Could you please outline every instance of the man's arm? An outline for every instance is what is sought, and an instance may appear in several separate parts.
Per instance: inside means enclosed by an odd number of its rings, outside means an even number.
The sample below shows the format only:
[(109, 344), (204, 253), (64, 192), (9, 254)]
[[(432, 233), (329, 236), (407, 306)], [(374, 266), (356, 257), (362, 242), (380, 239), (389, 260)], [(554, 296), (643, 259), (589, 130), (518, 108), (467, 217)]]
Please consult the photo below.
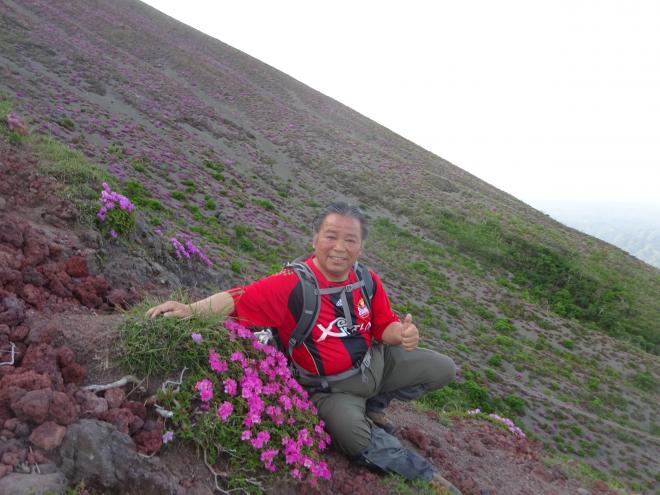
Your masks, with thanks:
[(412, 316), (408, 313), (402, 322), (393, 322), (388, 325), (383, 332), (382, 337), (382, 342), (391, 345), (400, 345), (407, 351), (411, 351), (415, 349), (419, 342), (419, 333), (417, 328), (412, 322)]
[(168, 301), (159, 305), (149, 309), (146, 314), (152, 318), (161, 315), (167, 317), (173, 316), (178, 317), (187, 317), (194, 313), (211, 313), (228, 315), (232, 313), (235, 308), (233, 298), (227, 291), (217, 293), (204, 299), (200, 300), (188, 305), (175, 301)]

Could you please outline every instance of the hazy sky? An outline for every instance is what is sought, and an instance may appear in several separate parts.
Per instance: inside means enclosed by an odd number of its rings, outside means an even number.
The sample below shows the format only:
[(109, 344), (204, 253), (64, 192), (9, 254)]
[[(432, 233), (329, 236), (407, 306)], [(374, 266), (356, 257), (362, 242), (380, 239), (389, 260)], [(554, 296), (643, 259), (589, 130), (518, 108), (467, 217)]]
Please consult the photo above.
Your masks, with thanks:
[(660, 205), (660, 1), (611, 0), (493, 1), (293, 1), (147, 0), (150, 5), (282, 71), (325, 94), (336, 99), (473, 174), (534, 206), (557, 200), (614, 201)]

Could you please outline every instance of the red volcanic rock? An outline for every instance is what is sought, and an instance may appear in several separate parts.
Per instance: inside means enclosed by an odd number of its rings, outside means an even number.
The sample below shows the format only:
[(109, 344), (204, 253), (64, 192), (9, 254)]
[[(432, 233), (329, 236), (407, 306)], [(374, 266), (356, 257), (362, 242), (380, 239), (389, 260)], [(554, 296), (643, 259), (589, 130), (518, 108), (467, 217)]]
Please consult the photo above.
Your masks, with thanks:
[(32, 266), (36, 266), (44, 262), (48, 258), (49, 252), (48, 246), (43, 235), (33, 230), (28, 230), (24, 235), (24, 245), (23, 250), (25, 258), (22, 264), (22, 268), (26, 268)]
[(42, 289), (31, 284), (26, 284), (20, 289), (19, 293), (24, 300), (28, 303), (37, 308), (41, 308), (46, 302), (48, 298), (48, 294)]
[(102, 299), (97, 294), (93, 281), (89, 278), (85, 279), (82, 279), (78, 285), (73, 290), (73, 295), (84, 305), (90, 308), (96, 308), (102, 305)]
[(129, 425), (134, 422), (135, 417), (130, 410), (121, 408), (122, 409), (112, 409), (101, 415), (100, 419), (101, 419), (112, 424), (120, 431), (127, 434), (129, 433)]
[(35, 372), (36, 371), (31, 370), (25, 372), (12, 374), (4, 376), (0, 381), (0, 402), (9, 398), (9, 391), (10, 387), (16, 387), (21, 388), (27, 391), (48, 388), (50, 388), (52, 383), (51, 378), (47, 375)]
[(72, 295), (71, 291), (63, 284), (56, 274), (53, 275), (48, 278), (48, 286), (51, 291), (56, 295), (63, 298), (70, 298)]
[(76, 400), (81, 407), (81, 415), (89, 417), (90, 416), (101, 418), (108, 410), (108, 404), (105, 398), (97, 397), (93, 392), (86, 390), (78, 390), (75, 395)]
[(13, 329), (10, 335), (10, 339), (14, 342), (23, 341), (28, 334), (29, 333), (29, 329), (28, 327), (23, 325), (19, 325)]
[(122, 404), (124, 402), (125, 396), (123, 389), (119, 388), (113, 388), (105, 391), (104, 396), (108, 403), (109, 408), (113, 409), (115, 408), (119, 408)]
[(23, 283), (28, 284), (38, 287), (45, 285), (46, 281), (45, 277), (38, 271), (33, 267), (29, 267), (22, 271)]
[(82, 366), (76, 362), (72, 362), (71, 364), (62, 369), (62, 375), (65, 383), (73, 383), (77, 385), (80, 385), (86, 373), (86, 369)]
[(10, 220), (6, 220), (0, 223), (0, 243), (6, 243), (20, 249), (23, 246), (24, 240), (22, 224)]
[(2, 455), (1, 462), (4, 464), (14, 467), (21, 462), (25, 460), (27, 453), (24, 448), (21, 452), (7, 452)]
[(48, 246), (49, 248), (49, 257), (52, 259), (56, 260), (60, 257), (63, 252), (63, 248), (60, 244), (53, 243)]
[(131, 411), (135, 415), (143, 419), (146, 419), (146, 415), (147, 413), (146, 408), (141, 402), (131, 401), (125, 401), (121, 404), (121, 408), (127, 409)]
[(13, 471), (13, 467), (9, 465), (4, 464), (0, 464), (0, 478), (2, 478)]
[(110, 304), (114, 307), (127, 309), (130, 304), (131, 298), (127, 291), (120, 289), (114, 289), (108, 294), (107, 298)]
[(69, 276), (73, 277), (80, 278), (89, 276), (88, 266), (86, 261), (83, 257), (79, 256), (73, 256), (67, 260), (64, 264), (64, 269)]
[(68, 346), (62, 346), (56, 349), (57, 359), (59, 366), (63, 368), (71, 364), (74, 360), (74, 353)]
[(34, 445), (45, 450), (50, 450), (59, 447), (66, 433), (66, 427), (59, 425), (51, 421), (49, 421), (44, 423), (35, 429), (30, 436), (29, 439)]
[(79, 407), (71, 399), (71, 398), (64, 393), (60, 392), (53, 392), (50, 404), (49, 413), (52, 419), (59, 424), (64, 425), (68, 425), (74, 422), (78, 419), (79, 411)]
[(44, 322), (32, 325), (27, 341), (31, 343), (44, 343), (48, 344), (52, 342), (59, 332), (57, 325), (52, 322)]
[(50, 403), (53, 393), (51, 389), (43, 389), (26, 392), (19, 400), (11, 401), (11, 408), (19, 419), (26, 420), (30, 420), (38, 424), (44, 422), (48, 417), (49, 413)]
[(140, 453), (149, 455), (159, 451), (162, 445), (162, 431), (160, 428), (148, 431), (141, 430), (132, 437), (136, 444), (137, 450)]
[(21, 367), (27, 369), (31, 369), (39, 373), (46, 373), (51, 379), (55, 390), (60, 390), (64, 382), (57, 363), (57, 353), (49, 344), (43, 343), (31, 344), (28, 348), (21, 362)]
[(8, 430), (10, 431), (14, 431), (19, 421), (17, 418), (10, 418), (4, 422), (3, 428)]

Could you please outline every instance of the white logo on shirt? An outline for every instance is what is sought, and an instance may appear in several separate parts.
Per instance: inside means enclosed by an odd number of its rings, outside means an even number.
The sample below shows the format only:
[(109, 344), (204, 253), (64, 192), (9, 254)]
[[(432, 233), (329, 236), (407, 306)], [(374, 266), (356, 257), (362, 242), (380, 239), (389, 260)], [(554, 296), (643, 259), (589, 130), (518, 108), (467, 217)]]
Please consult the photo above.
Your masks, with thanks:
[[(316, 326), (321, 330), (322, 334), (316, 341), (317, 343), (325, 340), (329, 336), (342, 338), (368, 331), (371, 327), (371, 322), (363, 323), (358, 325), (354, 325), (349, 329), (345, 318), (339, 317), (329, 323), (327, 327), (325, 327), (320, 323)], [(340, 331), (331, 331), (334, 325)]]

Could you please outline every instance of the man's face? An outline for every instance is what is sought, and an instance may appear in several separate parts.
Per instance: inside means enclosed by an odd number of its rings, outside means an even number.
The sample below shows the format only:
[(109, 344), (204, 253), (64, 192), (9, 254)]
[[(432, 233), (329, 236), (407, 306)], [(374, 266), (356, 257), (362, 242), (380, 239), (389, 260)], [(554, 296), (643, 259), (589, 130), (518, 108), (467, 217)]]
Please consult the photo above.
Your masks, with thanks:
[(340, 282), (346, 279), (353, 265), (362, 251), (361, 225), (358, 219), (333, 213), (327, 216), (323, 222), (317, 234), (313, 238), (313, 245), (315, 252), (315, 264), (326, 277), (330, 281)]

